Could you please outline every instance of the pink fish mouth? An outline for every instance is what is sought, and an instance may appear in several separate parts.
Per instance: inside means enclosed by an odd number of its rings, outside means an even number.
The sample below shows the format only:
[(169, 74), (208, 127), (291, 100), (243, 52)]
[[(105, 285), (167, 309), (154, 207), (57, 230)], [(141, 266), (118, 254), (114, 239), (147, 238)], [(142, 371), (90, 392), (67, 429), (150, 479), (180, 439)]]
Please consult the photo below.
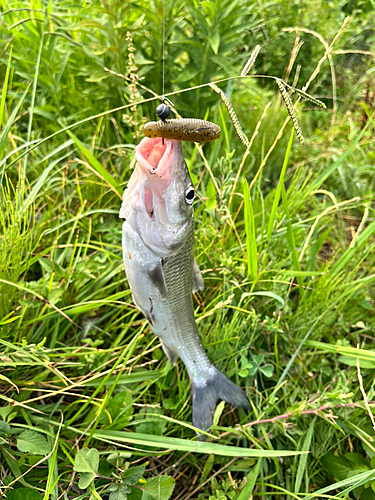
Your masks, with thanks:
[(162, 179), (165, 174), (170, 173), (171, 168), (173, 165), (173, 160), (175, 149), (175, 141), (167, 139), (162, 140), (162, 138), (144, 138), (135, 149), (135, 156), (142, 169), (146, 169), (149, 173), (154, 174), (156, 169), (158, 172), (158, 177)]
[(167, 143), (160, 138), (144, 138), (136, 148), (137, 152), (156, 170), (159, 164), (159, 163), (164, 155), (167, 148)]

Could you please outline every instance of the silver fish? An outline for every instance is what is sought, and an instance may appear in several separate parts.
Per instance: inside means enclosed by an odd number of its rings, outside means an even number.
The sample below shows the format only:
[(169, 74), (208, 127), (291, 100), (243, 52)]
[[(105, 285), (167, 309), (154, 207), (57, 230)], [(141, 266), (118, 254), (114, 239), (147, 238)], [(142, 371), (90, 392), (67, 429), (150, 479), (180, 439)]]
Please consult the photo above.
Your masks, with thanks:
[[(123, 255), (126, 273), (135, 304), (149, 321), (152, 330), (159, 338), (163, 348), (171, 363), (176, 365), (177, 357), (181, 358), (188, 372), (191, 383), (194, 426), (204, 431), (211, 427), (217, 400), (221, 399), (235, 406), (249, 410), (251, 405), (244, 392), (217, 369), (208, 358), (201, 343), (194, 317), (192, 293), (205, 289), (201, 273), (194, 257), (194, 219), (193, 212), (194, 188), (182, 153), (181, 142), (177, 140), (156, 138), (144, 138), (135, 150), (136, 166), (124, 194), (120, 215), (125, 221), (123, 225)], [(204, 439), (204, 435), (200, 434), (200, 439)]]

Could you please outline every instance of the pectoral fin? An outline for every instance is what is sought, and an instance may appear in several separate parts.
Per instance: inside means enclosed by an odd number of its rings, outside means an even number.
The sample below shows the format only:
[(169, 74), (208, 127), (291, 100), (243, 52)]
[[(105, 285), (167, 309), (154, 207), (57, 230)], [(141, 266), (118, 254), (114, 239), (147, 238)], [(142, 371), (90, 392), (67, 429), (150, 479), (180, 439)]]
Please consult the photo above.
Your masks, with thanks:
[(203, 278), (195, 258), (194, 260), (193, 268), (192, 285), (192, 293), (194, 293), (198, 291), (203, 291), (204, 289), (204, 283)]
[(160, 294), (163, 298), (167, 298), (167, 289), (165, 280), (163, 267), (162, 260), (161, 260), (156, 263), (152, 269), (148, 270), (148, 275), (153, 285), (158, 289)]

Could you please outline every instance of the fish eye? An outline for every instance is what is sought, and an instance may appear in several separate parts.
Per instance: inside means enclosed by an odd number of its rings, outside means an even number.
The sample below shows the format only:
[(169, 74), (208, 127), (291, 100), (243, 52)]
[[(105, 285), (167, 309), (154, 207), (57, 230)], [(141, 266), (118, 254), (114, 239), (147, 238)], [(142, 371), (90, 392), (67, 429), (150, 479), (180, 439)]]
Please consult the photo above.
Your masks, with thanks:
[(194, 199), (195, 192), (194, 187), (190, 185), (186, 190), (185, 193), (185, 199), (187, 203), (191, 205), (193, 203)]

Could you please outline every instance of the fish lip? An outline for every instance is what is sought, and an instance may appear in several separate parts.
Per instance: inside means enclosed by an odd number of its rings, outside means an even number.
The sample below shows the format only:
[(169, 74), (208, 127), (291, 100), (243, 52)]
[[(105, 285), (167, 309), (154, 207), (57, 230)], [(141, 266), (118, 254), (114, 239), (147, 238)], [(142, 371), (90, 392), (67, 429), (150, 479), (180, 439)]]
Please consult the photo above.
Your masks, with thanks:
[(144, 157), (141, 152), (142, 144), (152, 141), (156, 144), (161, 142), (162, 138), (149, 138), (145, 137), (138, 145), (135, 150), (135, 158), (138, 163), (144, 172), (149, 176), (153, 176), (157, 174), (158, 179), (164, 180), (167, 175), (170, 174), (173, 169), (174, 162), (169, 162), (169, 168), (165, 168), (166, 163), (168, 167), (168, 162), (167, 162), (169, 155), (173, 153), (175, 148), (178, 149), (178, 145), (176, 144), (180, 141), (175, 141), (171, 139), (164, 139), (164, 143), (166, 144), (166, 148), (163, 155), (155, 169)]

